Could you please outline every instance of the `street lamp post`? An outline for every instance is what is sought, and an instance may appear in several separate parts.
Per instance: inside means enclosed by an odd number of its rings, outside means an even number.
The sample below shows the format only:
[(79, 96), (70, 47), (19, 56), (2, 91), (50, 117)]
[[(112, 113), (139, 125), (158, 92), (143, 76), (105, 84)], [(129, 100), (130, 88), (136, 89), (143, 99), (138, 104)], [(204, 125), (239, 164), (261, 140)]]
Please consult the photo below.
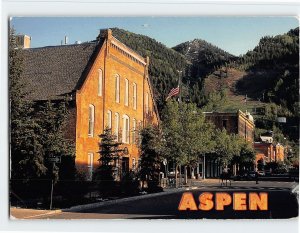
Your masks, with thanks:
[(205, 153), (203, 156), (203, 169), (202, 167), (203, 175), (203, 181), (205, 178), (205, 171), (206, 173), (205, 166)]

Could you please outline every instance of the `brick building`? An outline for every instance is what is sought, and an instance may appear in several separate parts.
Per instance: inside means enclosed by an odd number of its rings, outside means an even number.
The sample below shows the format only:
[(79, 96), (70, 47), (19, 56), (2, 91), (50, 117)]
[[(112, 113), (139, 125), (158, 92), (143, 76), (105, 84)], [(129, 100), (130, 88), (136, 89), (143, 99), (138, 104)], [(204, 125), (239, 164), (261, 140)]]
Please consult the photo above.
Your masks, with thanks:
[(227, 132), (231, 134), (237, 134), (244, 138), (249, 142), (253, 142), (254, 140), (254, 127), (255, 127), (253, 118), (251, 114), (247, 112), (243, 113), (242, 111), (238, 110), (237, 112), (233, 112), (229, 113), (225, 112), (204, 112), (206, 120), (208, 120), (215, 124), (216, 127), (220, 129), (226, 129)]
[(137, 167), (139, 158), (138, 141), (138, 129), (148, 124), (159, 124), (159, 117), (154, 99), (152, 87), (148, 74), (149, 59), (141, 56), (118, 40), (112, 34), (112, 30), (102, 30), (95, 41), (86, 43), (29, 49), (23, 50), (24, 56), (24, 67), (23, 78), (30, 93), (29, 98), (37, 102), (50, 101), (59, 101), (64, 98), (68, 98), (70, 110), (66, 132), (66, 137), (75, 142), (76, 156), (76, 164), (79, 169), (85, 170), (90, 178), (94, 168), (98, 165), (99, 153), (99, 136), (107, 126), (111, 129), (128, 153), (123, 154), (118, 164), (123, 173)]
[[(243, 114), (243, 112), (239, 110), (236, 112), (204, 112), (206, 120), (212, 122), (216, 127), (220, 129), (224, 129), (230, 134), (237, 134), (244, 138), (247, 141), (253, 143), (254, 139), (254, 127), (255, 127), (253, 118), (251, 114), (247, 112)], [(210, 159), (206, 157), (204, 164), (203, 158), (198, 170), (205, 170), (205, 177), (218, 177), (222, 171), (222, 164), (215, 158)], [(234, 175), (237, 171), (237, 167), (233, 166), (231, 169)], [(205, 169), (202, 167), (205, 166)]]
[(254, 148), (256, 153), (256, 157), (255, 161), (256, 167), (257, 165), (259, 170), (260, 169), (260, 165), (265, 165), (266, 163), (273, 162), (283, 162), (284, 160), (284, 146), (279, 143), (275, 144), (269, 142), (265, 142), (264, 141), (260, 142), (255, 142), (254, 144)]

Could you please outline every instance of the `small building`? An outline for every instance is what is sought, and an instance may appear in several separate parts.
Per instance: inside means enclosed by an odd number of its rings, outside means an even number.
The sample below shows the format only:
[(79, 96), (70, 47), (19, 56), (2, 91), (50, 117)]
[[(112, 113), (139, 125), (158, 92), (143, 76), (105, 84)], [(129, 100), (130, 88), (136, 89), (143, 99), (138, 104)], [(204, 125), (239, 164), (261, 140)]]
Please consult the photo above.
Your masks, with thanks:
[(268, 142), (260, 141), (262, 142), (255, 142), (254, 144), (254, 148), (256, 153), (256, 157), (255, 162), (256, 166), (260, 171), (262, 168), (264, 164), (271, 162), (284, 162), (284, 156), (285, 158), (284, 151), (284, 146), (279, 143), (275, 144)]
[(24, 70), (22, 78), (26, 84), (27, 89), (29, 93), (28, 98), (34, 101), (38, 104), (47, 101), (60, 101), (68, 98), (69, 114), (65, 133), (65, 137), (73, 142), (76, 153), (76, 167), (85, 172), (88, 178), (92, 177), (93, 170), (99, 165), (99, 134), (102, 134), (106, 127), (110, 128), (112, 133), (116, 135), (117, 140), (122, 143), (122, 147), (125, 152), (115, 166), (119, 168), (118, 174), (122, 174), (137, 168), (140, 155), (138, 141), (138, 130), (149, 124), (159, 124), (159, 118), (151, 82), (148, 75), (149, 59), (141, 56), (113, 36), (111, 29), (102, 30), (95, 41), (75, 44), (28, 49), (23, 50), (24, 60)]

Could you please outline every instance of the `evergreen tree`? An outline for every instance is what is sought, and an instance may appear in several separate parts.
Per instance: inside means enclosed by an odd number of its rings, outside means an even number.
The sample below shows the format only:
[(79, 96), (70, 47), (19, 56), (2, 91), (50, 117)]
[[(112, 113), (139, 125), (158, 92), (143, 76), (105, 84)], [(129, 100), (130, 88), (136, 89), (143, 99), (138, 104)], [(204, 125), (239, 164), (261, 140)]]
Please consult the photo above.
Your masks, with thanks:
[(119, 158), (120, 154), (123, 150), (118, 147), (122, 144), (116, 141), (116, 136), (111, 133), (111, 129), (106, 128), (103, 134), (99, 135), (100, 139), (99, 146), (99, 152), (100, 156), (99, 161), (100, 164), (96, 171), (95, 171), (93, 179), (97, 182), (100, 193), (104, 196), (108, 196), (115, 191), (115, 182), (114, 165)]
[(76, 173), (76, 168), (74, 163), (75, 157), (74, 142), (65, 138), (66, 123), (68, 115), (67, 105), (67, 101), (62, 101), (55, 103), (48, 101), (43, 105), (39, 106), (39, 110), (36, 110), (35, 116), (41, 128), (40, 134), (45, 157), (46, 160), (50, 157), (61, 157), (61, 163), (54, 166), (50, 162), (46, 163), (48, 170), (48, 176), (53, 177), (56, 183), (59, 179), (63, 180), (65, 179), (74, 180)]
[(38, 133), (41, 129), (33, 117), (33, 110), (32, 103), (26, 99), (28, 93), (24, 92), (24, 85), (21, 80), (22, 68), (22, 55), (20, 49), (17, 49), (15, 34), (14, 30), (11, 28), (9, 39), (9, 79), (10, 101), (10, 125), (11, 135), (10, 139), (11, 169), (11, 179), (22, 179), (23, 181), (27, 181), (38, 178), (45, 174), (47, 170), (44, 164), (44, 153), (42, 145), (40, 142), (40, 136)]

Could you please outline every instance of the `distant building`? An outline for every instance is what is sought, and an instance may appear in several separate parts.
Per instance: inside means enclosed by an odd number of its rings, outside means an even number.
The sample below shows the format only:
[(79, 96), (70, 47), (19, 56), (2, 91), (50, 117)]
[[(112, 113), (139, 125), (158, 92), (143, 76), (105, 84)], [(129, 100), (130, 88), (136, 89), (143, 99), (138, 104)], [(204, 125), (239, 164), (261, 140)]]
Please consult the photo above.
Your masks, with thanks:
[(240, 110), (236, 111), (238, 112), (233, 112), (229, 113), (225, 112), (204, 112), (206, 120), (211, 121), (217, 128), (221, 129), (225, 129), (228, 133), (233, 134), (237, 134), (244, 138), (246, 140), (250, 142), (254, 142), (254, 128), (255, 126), (254, 121), (252, 116), (249, 112), (244, 113)]
[[(212, 122), (216, 127), (220, 129), (224, 129), (230, 134), (235, 134), (239, 135), (247, 141), (252, 143), (254, 140), (254, 126), (255, 128), (254, 120), (251, 114), (247, 112), (245, 113), (239, 110), (235, 112), (204, 112), (206, 120)], [(206, 156), (205, 163), (205, 177), (218, 177), (222, 171), (222, 165), (217, 158), (209, 159)], [(196, 171), (203, 170), (204, 162), (203, 160), (199, 165), (199, 169)], [(236, 166), (232, 166), (231, 170), (235, 175), (237, 170)]]
[(159, 119), (151, 83), (148, 76), (149, 59), (141, 56), (118, 40), (112, 35), (112, 31), (110, 29), (101, 31), (97, 39), (93, 42), (59, 46), (52, 46), (23, 50), (24, 56), (24, 67), (23, 78), (30, 93), (28, 97), (37, 103), (41, 103), (49, 100), (57, 102), (66, 98), (69, 100), (70, 112), (65, 133), (67, 138), (74, 142), (76, 153), (76, 166), (87, 173), (87, 177), (91, 178), (93, 171), (99, 164), (99, 134), (102, 134), (106, 127), (110, 128), (124, 148), (124, 152), (115, 163), (117, 169), (116, 174), (122, 174), (137, 169), (140, 155), (138, 143), (139, 139), (138, 130), (148, 124), (159, 124)]
[(254, 144), (254, 148), (256, 153), (256, 157), (255, 162), (259, 169), (260, 165), (265, 165), (266, 163), (273, 162), (284, 162), (285, 153), (284, 146), (279, 143), (275, 144), (269, 142), (265, 142), (263, 141), (261, 142), (255, 142)]

